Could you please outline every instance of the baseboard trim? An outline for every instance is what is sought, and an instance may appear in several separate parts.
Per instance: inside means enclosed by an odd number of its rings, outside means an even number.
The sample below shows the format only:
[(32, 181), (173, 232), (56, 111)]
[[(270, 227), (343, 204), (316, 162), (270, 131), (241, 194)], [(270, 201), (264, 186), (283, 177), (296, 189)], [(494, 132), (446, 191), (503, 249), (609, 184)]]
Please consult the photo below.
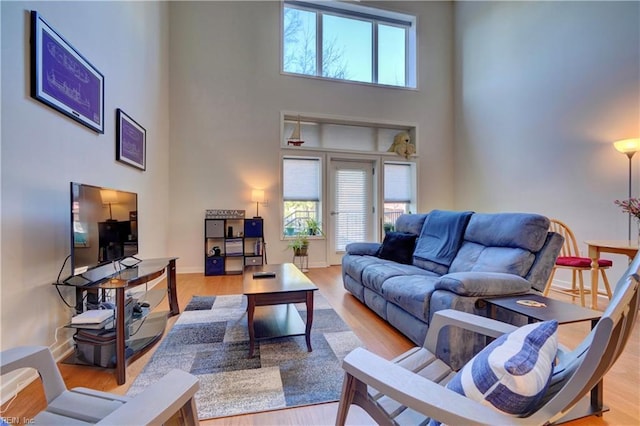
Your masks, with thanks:
[[(572, 289), (571, 282), (562, 280), (552, 280), (552, 291), (554, 289), (568, 291)], [(597, 297), (609, 300), (607, 296), (603, 294), (598, 293)], [(585, 290), (590, 292), (590, 281), (588, 287), (586, 282), (585, 284)], [(576, 295), (576, 299), (580, 297), (579, 295)], [(586, 295), (590, 297), (590, 293)], [(604, 291), (604, 289), (601, 290)], [(613, 292), (613, 287), (612, 290)]]

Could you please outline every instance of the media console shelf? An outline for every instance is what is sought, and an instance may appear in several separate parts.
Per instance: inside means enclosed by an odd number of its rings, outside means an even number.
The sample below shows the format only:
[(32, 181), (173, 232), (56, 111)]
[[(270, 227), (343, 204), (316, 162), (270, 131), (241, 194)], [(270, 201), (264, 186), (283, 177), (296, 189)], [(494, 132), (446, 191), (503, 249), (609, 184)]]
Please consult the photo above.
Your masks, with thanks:
[[(127, 345), (134, 355), (140, 352), (159, 340), (165, 329), (167, 318), (179, 314), (179, 309), (176, 288), (176, 258), (160, 258), (144, 260), (133, 267), (127, 268), (95, 281), (84, 281), (82, 285), (69, 284), (69, 280), (62, 285), (74, 286), (76, 290), (76, 308), (77, 312), (82, 312), (82, 301), (87, 292), (97, 293), (100, 291), (115, 290), (115, 367), (117, 384), (122, 386), (126, 381), (126, 368), (127, 362), (126, 351)], [(125, 308), (126, 304), (125, 292), (163, 276), (166, 272), (167, 294), (170, 311), (149, 313), (150, 309), (143, 313), (143, 318), (133, 320), (131, 324), (127, 324)], [(156, 305), (164, 298), (156, 289), (149, 292), (149, 302)], [(131, 325), (135, 330), (135, 337), (127, 338), (127, 328)]]

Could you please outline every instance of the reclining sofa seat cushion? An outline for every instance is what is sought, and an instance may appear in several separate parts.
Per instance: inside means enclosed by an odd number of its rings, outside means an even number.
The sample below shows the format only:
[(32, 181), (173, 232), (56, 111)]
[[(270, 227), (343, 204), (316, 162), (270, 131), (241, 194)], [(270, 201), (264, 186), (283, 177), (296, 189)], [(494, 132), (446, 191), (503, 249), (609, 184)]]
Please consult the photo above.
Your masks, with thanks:
[(429, 276), (440, 279), (440, 276), (430, 271), (422, 269), (416, 266), (410, 265), (406, 265), (393, 262), (385, 262), (383, 263), (377, 263), (367, 266), (362, 273), (362, 277), (361, 281), (364, 287), (372, 289), (378, 293), (382, 293), (382, 287), (385, 282), (391, 278), (398, 277), (407, 278), (411, 276)]
[(432, 294), (435, 290), (436, 283), (441, 277), (431, 271), (430, 275), (420, 275), (398, 276), (392, 277), (384, 281), (381, 287), (381, 293), (387, 301), (400, 307), (415, 317), (428, 324), (430, 320), (430, 302)]

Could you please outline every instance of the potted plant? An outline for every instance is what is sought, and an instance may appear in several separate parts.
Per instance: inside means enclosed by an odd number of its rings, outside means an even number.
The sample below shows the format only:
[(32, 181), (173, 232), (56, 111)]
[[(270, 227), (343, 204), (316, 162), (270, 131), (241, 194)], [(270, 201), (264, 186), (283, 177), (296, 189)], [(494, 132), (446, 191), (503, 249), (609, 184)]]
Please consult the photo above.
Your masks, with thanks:
[(308, 235), (324, 235), (324, 234), (318, 221), (312, 218), (306, 220), (307, 229), (308, 231)]
[(383, 225), (383, 227), (385, 235), (390, 232), (393, 232), (394, 230), (394, 224), (389, 222), (385, 222)]
[(288, 248), (292, 248), (294, 252), (294, 256), (306, 256), (307, 254), (309, 242), (307, 234), (298, 232), (293, 239), (289, 240)]

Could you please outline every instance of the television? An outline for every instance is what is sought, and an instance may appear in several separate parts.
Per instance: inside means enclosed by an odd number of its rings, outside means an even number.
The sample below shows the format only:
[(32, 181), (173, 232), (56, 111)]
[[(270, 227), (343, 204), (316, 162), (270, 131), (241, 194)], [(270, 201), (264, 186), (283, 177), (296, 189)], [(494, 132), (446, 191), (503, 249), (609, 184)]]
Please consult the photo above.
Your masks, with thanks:
[(70, 203), (71, 265), (72, 277), (84, 274), (103, 265), (115, 262), (119, 262), (126, 258), (134, 258), (138, 251), (139, 244), (138, 231), (138, 216), (137, 193), (80, 183), (70, 182)]

